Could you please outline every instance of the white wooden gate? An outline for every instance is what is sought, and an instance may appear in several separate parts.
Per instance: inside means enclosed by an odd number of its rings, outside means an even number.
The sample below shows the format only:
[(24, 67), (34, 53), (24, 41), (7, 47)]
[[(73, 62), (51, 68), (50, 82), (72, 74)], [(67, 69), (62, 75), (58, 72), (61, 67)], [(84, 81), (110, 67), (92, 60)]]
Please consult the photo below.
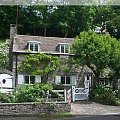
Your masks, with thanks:
[(87, 100), (89, 95), (89, 85), (90, 81), (89, 80), (85, 80), (84, 83), (85, 87), (83, 88), (77, 88), (74, 86), (72, 86), (72, 100), (73, 102), (77, 100)]

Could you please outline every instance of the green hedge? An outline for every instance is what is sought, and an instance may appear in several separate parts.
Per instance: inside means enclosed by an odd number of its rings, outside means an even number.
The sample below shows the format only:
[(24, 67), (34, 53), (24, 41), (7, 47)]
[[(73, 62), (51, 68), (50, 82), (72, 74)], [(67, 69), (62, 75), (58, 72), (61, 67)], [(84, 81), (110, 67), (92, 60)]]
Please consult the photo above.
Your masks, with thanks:
[(90, 92), (90, 96), (89, 96), (91, 100), (95, 100), (93, 101), (105, 104), (114, 105), (118, 105), (118, 101), (117, 103), (118, 99), (117, 97), (116, 99), (116, 96), (114, 92), (113, 90), (112, 92), (112, 89), (104, 87), (105, 86), (96, 86), (95, 89), (91, 90)]

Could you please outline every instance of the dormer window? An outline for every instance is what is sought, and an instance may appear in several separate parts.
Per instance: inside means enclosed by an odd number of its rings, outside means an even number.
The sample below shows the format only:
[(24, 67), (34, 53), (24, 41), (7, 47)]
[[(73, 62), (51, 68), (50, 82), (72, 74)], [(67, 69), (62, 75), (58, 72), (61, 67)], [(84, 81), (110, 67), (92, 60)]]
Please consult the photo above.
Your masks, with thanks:
[(59, 49), (60, 53), (69, 53), (70, 51), (70, 45), (66, 43), (60, 43), (59, 45)]
[(35, 52), (39, 52), (40, 48), (40, 42), (35, 41), (37, 42), (34, 41), (32, 42), (33, 41), (29, 41), (29, 44), (28, 49)]

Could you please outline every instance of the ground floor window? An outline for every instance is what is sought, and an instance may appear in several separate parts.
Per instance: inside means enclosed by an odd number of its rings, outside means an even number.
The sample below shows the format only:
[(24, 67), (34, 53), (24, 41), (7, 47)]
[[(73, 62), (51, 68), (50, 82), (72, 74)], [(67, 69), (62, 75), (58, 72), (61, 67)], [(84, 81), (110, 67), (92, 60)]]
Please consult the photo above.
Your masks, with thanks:
[(27, 75), (25, 75), (24, 78), (24, 83), (27, 84), (34, 84), (35, 82), (35, 76)]
[(71, 81), (70, 76), (61, 76), (61, 84), (66, 85), (70, 85), (71, 83)]

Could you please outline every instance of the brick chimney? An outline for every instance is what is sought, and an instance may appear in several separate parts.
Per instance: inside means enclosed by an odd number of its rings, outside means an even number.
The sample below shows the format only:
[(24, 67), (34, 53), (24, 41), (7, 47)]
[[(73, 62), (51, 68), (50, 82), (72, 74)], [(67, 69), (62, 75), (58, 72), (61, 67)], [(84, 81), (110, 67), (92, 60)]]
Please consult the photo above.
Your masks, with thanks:
[(16, 37), (17, 32), (17, 28), (15, 24), (10, 24), (10, 33), (9, 46), (9, 70), (12, 71), (13, 67), (13, 42), (15, 35)]
[(14, 39), (13, 38), (17, 33), (17, 28), (15, 24), (10, 24), (10, 39)]

